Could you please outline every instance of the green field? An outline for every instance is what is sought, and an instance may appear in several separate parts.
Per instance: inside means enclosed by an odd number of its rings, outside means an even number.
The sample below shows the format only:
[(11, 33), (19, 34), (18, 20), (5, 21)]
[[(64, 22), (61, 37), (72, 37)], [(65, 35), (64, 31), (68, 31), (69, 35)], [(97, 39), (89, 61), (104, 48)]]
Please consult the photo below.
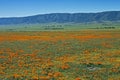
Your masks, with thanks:
[(120, 30), (118, 29), (82, 29), (78, 31), (23, 31), (1, 31), (0, 34), (0, 80), (120, 80)]
[(61, 23), (56, 23), (42, 24), (22, 24), (18, 25), (20, 24), (16, 25), (1, 25), (0, 27), (0, 31), (78, 31), (82, 29), (120, 29), (120, 23), (118, 22), (104, 22), (100, 23), (95, 22), (91, 23), (63, 23), (59, 24)]

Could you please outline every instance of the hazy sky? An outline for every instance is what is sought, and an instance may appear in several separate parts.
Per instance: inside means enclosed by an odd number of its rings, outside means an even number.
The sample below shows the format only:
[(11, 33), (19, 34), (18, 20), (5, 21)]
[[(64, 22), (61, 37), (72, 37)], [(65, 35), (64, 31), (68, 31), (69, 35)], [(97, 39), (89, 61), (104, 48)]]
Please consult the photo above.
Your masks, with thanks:
[(74, 13), (78, 12), (82, 13), (89, 12), (94, 12), (111, 11), (120, 11), (120, 0), (0, 0), (0, 17), (9, 17), (26, 16), (39, 14), (52, 13)]

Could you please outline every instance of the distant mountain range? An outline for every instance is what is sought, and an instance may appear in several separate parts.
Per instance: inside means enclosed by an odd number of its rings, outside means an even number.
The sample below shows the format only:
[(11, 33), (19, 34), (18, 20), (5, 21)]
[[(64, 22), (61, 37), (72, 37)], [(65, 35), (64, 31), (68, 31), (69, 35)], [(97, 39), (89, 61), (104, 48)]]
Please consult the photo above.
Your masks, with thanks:
[(116, 21), (114, 22), (119, 21), (120, 21), (120, 11), (105, 11), (107, 12), (92, 13), (59, 13), (43, 14), (38, 15), (23, 17), (16, 17), (4, 18), (0, 18), (0, 25), (4, 25), (17, 24), (32, 24), (47, 23), (81, 23), (96, 22), (97, 22), (114, 21), (112, 22)]

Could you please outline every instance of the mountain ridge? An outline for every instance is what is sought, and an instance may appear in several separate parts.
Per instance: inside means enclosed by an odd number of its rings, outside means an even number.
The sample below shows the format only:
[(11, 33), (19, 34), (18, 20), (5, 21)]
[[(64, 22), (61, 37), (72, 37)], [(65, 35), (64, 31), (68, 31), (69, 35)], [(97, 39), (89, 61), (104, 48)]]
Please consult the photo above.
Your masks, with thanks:
[(37, 24), (46, 23), (72, 23), (70, 22), (75, 23), (82, 23), (95, 22), (93, 21), (97, 22), (112, 21), (120, 21), (120, 11), (103, 11), (105, 12), (90, 13), (58, 13), (42, 14), (35, 15), (23, 17), (12, 17), (4, 18), (0, 18), (0, 25), (4, 25), (17, 24), (34, 24), (39, 23)]

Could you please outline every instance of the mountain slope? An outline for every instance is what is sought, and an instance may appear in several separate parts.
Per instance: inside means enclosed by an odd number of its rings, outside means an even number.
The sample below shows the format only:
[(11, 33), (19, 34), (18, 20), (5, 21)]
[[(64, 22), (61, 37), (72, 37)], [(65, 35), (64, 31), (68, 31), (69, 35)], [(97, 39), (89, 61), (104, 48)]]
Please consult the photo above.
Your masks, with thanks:
[(25, 17), (21, 17), (5, 18), (0, 18), (0, 25), (4, 25), (17, 24), (29, 24), (44, 23), (70, 23), (68, 22), (72, 23), (70, 22), (75, 23), (80, 23), (95, 22), (93, 21), (97, 22), (110, 21), (120, 21), (120, 11), (108, 11), (108, 12), (92, 13), (72, 13), (74, 14), (66, 13), (56, 13), (48, 14), (38, 15)]

